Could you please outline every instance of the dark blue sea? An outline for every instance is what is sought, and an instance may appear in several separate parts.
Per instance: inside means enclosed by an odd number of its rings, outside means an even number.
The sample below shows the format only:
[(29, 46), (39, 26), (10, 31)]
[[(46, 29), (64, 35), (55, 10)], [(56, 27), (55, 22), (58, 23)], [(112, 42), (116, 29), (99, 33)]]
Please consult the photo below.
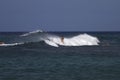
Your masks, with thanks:
[[(120, 80), (120, 32), (86, 32), (88, 34), (94, 36), (98, 38), (100, 42), (99, 45), (95, 46), (76, 46), (78, 47), (66, 46), (54, 47), (47, 44), (41, 41), (35, 42), (31, 42), (20, 45), (10, 46), (1, 46), (0, 49), (0, 80)], [(0, 35), (0, 41), (4, 41), (6, 43), (12, 43), (10, 42), (21, 41), (18, 39), (21, 34), (24, 34), (21, 32), (1, 32)], [(84, 32), (51, 32), (51, 34), (61, 35), (68, 36), (80, 34), (83, 34)], [(28, 39), (30, 40), (32, 37)]]

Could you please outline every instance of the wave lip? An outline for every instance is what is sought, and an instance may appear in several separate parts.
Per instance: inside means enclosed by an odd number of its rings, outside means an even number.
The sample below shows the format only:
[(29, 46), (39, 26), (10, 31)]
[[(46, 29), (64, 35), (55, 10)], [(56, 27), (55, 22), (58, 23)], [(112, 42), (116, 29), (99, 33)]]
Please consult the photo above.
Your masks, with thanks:
[(35, 30), (37, 31), (31, 31), (33, 32), (26, 33), (22, 35), (19, 36), (28, 36), (32, 34), (38, 33), (42, 33), (44, 31), (40, 30)]

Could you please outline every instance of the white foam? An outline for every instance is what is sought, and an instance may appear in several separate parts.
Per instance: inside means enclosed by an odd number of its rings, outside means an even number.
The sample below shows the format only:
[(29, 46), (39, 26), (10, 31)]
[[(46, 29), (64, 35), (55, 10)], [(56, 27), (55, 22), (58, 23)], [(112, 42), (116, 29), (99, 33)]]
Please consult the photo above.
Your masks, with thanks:
[[(81, 35), (74, 36), (70, 38), (64, 37), (63, 41), (62, 42), (62, 38), (58, 36), (48, 36), (49, 43), (45, 41), (46, 44), (53, 46), (57, 45), (58, 48), (58, 45), (65, 46), (82, 46), (87, 45), (91, 46), (94, 45), (98, 45), (98, 44), (100, 41), (95, 37), (91, 36), (87, 34), (79, 34)], [(54, 43), (54, 44), (53, 45), (53, 43)]]
[(57, 44), (52, 41), (48, 40), (45, 40), (45, 43), (52, 46), (57, 47), (59, 47)]
[(0, 46), (14, 46), (23, 44), (25, 43), (13, 43), (9, 44), (0, 44)]

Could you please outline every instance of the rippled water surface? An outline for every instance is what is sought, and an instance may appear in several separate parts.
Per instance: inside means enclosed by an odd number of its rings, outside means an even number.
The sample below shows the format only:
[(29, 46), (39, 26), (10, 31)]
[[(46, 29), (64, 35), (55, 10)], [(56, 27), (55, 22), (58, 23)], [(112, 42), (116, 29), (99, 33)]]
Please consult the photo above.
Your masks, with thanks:
[[(119, 80), (120, 78), (120, 33), (118, 32), (111, 33), (109, 32), (100, 33), (96, 32), (98, 33), (87, 33), (94, 36), (95, 36), (100, 40), (100, 44), (97, 46), (89, 46), (71, 47), (67, 47), (61, 46), (57, 48), (48, 45), (43, 42), (36, 42), (28, 43), (21, 45), (5, 47), (0, 47), (0, 80)], [(0, 33), (0, 39), (1, 41), (10, 42), (13, 40), (17, 40), (17, 38), (21, 33)], [(80, 34), (79, 32), (75, 33), (69, 33), (65, 32), (67, 33), (55, 33), (53, 34), (64, 35), (69, 35), (67, 36), (73, 35)]]

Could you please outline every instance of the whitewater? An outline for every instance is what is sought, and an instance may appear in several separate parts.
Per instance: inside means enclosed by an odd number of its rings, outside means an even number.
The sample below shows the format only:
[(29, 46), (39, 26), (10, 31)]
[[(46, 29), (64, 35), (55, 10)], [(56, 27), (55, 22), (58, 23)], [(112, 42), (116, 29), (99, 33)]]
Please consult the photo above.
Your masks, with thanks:
[(44, 42), (48, 45), (55, 47), (64, 46), (92, 46), (99, 45), (100, 42), (98, 38), (87, 34), (86, 33), (84, 34), (80, 34), (68, 37), (69, 36), (62, 36), (54, 34), (47, 32), (45, 32), (41, 30), (37, 30), (35, 31), (34, 31), (20, 35), (19, 37), (22, 38), (22, 41), (18, 43), (17, 42), (9, 44), (4, 44), (0, 45), (1, 46), (12, 46), (21, 45), (26, 43), (35, 42), (39, 42), (43, 41)]
[(100, 42), (97, 37), (92, 36), (87, 34), (80, 34), (75, 36), (69, 37), (60, 36), (55, 34), (51, 34), (43, 31), (41, 30), (39, 30), (31, 32), (21, 35), (22, 37), (33, 36), (38, 35), (39, 32), (39, 36), (36, 37), (40, 37), (39, 38), (38, 42), (39, 40), (42, 41), (43, 41), (47, 44), (51, 46), (57, 47), (62, 46), (86, 46), (84, 45), (88, 46), (86, 45), (90, 46), (95, 45), (99, 45), (99, 41)]

